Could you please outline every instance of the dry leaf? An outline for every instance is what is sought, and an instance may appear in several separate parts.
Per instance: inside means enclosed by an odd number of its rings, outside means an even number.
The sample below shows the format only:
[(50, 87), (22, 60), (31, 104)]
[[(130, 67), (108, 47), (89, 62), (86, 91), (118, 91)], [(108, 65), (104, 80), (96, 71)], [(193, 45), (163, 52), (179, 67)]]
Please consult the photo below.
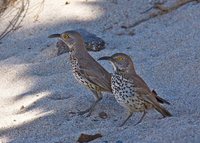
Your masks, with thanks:
[(102, 135), (100, 134), (91, 135), (85, 134), (81, 134), (78, 140), (76, 141), (79, 143), (89, 142), (98, 138), (102, 137)]

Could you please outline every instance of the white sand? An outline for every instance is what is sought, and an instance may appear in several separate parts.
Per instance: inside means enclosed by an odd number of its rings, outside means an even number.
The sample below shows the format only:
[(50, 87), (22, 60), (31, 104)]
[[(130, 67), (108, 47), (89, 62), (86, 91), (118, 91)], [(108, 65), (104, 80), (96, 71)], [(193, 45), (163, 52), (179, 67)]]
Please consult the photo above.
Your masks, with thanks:
[[(0, 46), (0, 142), (29, 143), (75, 143), (81, 133), (95, 134), (100, 133), (103, 137), (92, 141), (95, 142), (130, 143), (134, 142), (163, 143), (175, 142), (176, 143), (200, 142), (200, 34), (200, 4), (190, 3), (171, 13), (148, 21), (134, 28), (127, 30), (136, 32), (134, 36), (124, 35), (119, 36), (120, 33), (129, 33), (119, 26), (133, 22), (145, 14), (139, 14), (150, 6), (147, 0), (118, 0), (118, 4), (111, 3), (110, 0), (89, 0), (86, 2), (83, 0), (69, 0), (70, 4), (65, 5), (65, 1), (51, 0), (46, 0), (44, 8), (39, 17), (38, 21), (34, 22), (35, 13), (33, 9), (29, 11), (22, 24), (21, 28), (11, 35), (2, 40)], [(47, 36), (51, 34), (79, 28), (84, 28), (91, 32), (96, 34), (101, 37), (106, 41), (107, 45), (106, 49), (97, 53), (91, 52), (90, 54), (96, 58), (106, 55), (110, 55), (117, 52), (124, 52), (132, 56), (138, 73), (142, 76), (152, 89), (156, 89), (160, 96), (164, 97), (171, 102), (171, 106), (166, 106), (167, 109), (172, 112), (174, 116), (170, 118), (160, 119), (161, 115), (154, 111), (150, 111), (142, 123), (136, 126), (132, 125), (139, 120), (141, 114), (138, 113), (128, 121), (126, 125), (121, 128), (117, 127), (125, 117), (126, 113), (122, 107), (116, 103), (111, 94), (105, 94), (104, 99), (96, 108), (91, 117), (78, 116), (69, 113), (87, 108), (93, 100), (92, 94), (86, 89), (75, 81), (71, 73), (67, 54), (56, 57), (56, 50), (55, 45), (57, 40), (48, 39)], [(108, 119), (101, 119), (97, 114), (103, 111), (108, 114)], [(111, 66), (105, 62), (100, 63), (111, 72)], [(30, 7), (36, 4), (31, 2)], [(106, 30), (111, 26), (114, 28)]]

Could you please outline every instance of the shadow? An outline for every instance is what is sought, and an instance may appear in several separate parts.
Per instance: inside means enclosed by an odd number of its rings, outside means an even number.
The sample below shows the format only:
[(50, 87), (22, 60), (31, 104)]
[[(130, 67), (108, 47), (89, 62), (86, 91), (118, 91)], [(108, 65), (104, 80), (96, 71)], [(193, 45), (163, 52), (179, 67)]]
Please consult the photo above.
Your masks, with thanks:
[[(91, 134), (102, 133), (104, 138), (100, 141), (109, 140), (109, 135), (114, 138), (114, 134), (122, 130), (116, 126), (126, 115), (123, 109), (116, 102), (111, 94), (105, 93), (104, 99), (97, 106), (91, 117), (78, 116), (73, 112), (87, 108), (93, 100), (92, 93), (76, 82), (71, 72), (68, 54), (57, 56), (55, 44), (57, 40), (47, 39), (48, 35), (61, 32), (68, 30), (83, 28), (100, 37), (106, 42), (106, 49), (99, 52), (89, 52), (96, 59), (104, 55), (110, 55), (117, 52), (124, 52), (132, 56), (136, 64), (137, 70), (140, 74), (150, 86), (159, 88), (159, 92), (172, 103), (173, 107), (166, 107), (170, 110), (176, 109), (173, 114), (183, 115), (185, 109), (184, 104), (174, 107), (176, 103), (185, 100), (181, 98), (181, 93), (185, 98), (184, 91), (185, 84), (180, 82), (183, 81), (172, 77), (180, 77), (180, 70), (185, 66), (180, 64), (176, 54), (170, 58), (174, 58), (174, 64), (161, 56), (170, 52), (166, 46), (174, 47), (173, 33), (165, 39), (165, 30), (174, 24), (169, 22), (165, 16), (162, 21), (158, 20), (162, 25), (160, 29), (164, 28), (160, 35), (156, 33), (158, 29), (153, 25), (155, 21), (151, 22), (144, 26), (138, 26), (138, 29), (125, 29), (120, 26), (125, 23), (125, 24), (141, 16), (140, 13), (149, 5), (144, 1), (140, 1), (120, 0), (116, 4), (109, 0), (105, 1), (92, 1), (76, 0), (64, 6), (64, 2), (58, 2), (61, 5), (55, 4), (58, 11), (52, 10), (46, 7), (37, 21), (29, 25), (25, 25), (16, 32), (2, 40), (0, 47), (0, 65), (1, 83), (0, 88), (1, 94), (0, 109), (1, 116), (0, 141), (21, 143), (24, 142), (44, 142), (59, 143), (63, 142), (68, 143), (75, 142), (83, 131)], [(143, 124), (137, 127), (131, 127), (131, 131), (141, 130), (141, 137), (145, 137), (144, 133), (148, 133), (145, 129), (146, 122), (151, 119), (152, 125), (148, 125), (151, 130), (164, 128), (169, 131), (172, 131), (172, 126), (167, 127), (163, 122), (172, 123), (174, 118), (166, 119), (161, 121), (157, 119), (160, 116), (154, 112), (150, 112)], [(199, 83), (200, 79), (190, 75), (194, 84), (186, 84), (190, 89), (191, 98), (187, 99), (194, 104), (194, 108), (188, 108), (187, 113), (197, 117), (195, 113), (199, 107), (199, 102), (196, 98), (196, 93), (192, 91)], [(199, 67), (196, 65), (200, 56), (198, 52), (194, 52), (192, 60), (194, 63), (189, 62), (190, 58), (185, 61), (199, 74)], [(108, 119), (101, 119), (98, 114), (103, 111), (108, 114)], [(112, 70), (110, 65), (102, 62), (102, 65), (111, 72)], [(188, 56), (181, 52), (177, 55), (185, 59)], [(133, 122), (140, 116), (136, 115), (129, 123)], [(187, 43), (187, 38), (186, 36), (181, 39)], [(169, 69), (161, 69), (163, 64)], [(180, 86), (173, 86), (177, 81)], [(51, 0), (49, 5), (57, 2)], [(194, 38), (196, 41), (200, 34), (198, 34)], [(64, 15), (65, 11), (72, 13)], [(136, 35), (128, 34), (134, 31)], [(157, 64), (154, 64), (155, 61), (161, 61)], [(151, 32), (155, 34), (151, 38)], [(175, 115), (175, 121), (179, 122)], [(161, 131), (157, 135), (163, 135)], [(160, 71), (163, 73), (156, 76)], [(156, 123), (152, 122), (156, 118)], [(167, 24), (163, 26), (166, 20)], [(167, 75), (168, 71), (172, 73)], [(168, 83), (169, 87), (165, 88)]]
[[(66, 18), (61, 18), (57, 21), (53, 21), (47, 24), (45, 23), (36, 22), (31, 25), (25, 25), (7, 37), (3, 39), (0, 45), (0, 60), (2, 77), (1, 81), (8, 80), (5, 84), (1, 86), (2, 98), (1, 105), (14, 109), (9, 111), (1, 117), (0, 141), (11, 142), (62, 142), (60, 141), (71, 142), (74, 137), (78, 138), (81, 131), (90, 130), (90, 129), (86, 123), (92, 119), (78, 116), (71, 113), (88, 107), (93, 100), (92, 93), (76, 82), (71, 72), (71, 67), (68, 60), (68, 54), (64, 54), (60, 56), (56, 56), (55, 44), (57, 40), (47, 39), (48, 35), (73, 29), (84, 28), (100, 36), (104, 36), (102, 32), (103, 27), (93, 29), (97, 22), (103, 19), (105, 12), (101, 6), (107, 4), (115, 6), (109, 2), (84, 2), (80, 1), (75, 4), (82, 6), (87, 11), (92, 11), (89, 9), (99, 9), (95, 16), (85, 13), (83, 13), (83, 20), (81, 20), (81, 14), (79, 20), (67, 18), (67, 20), (63, 20)], [(98, 115), (98, 112), (107, 109), (101, 102), (94, 114)], [(109, 97), (110, 95), (106, 94), (111, 101), (104, 101), (112, 104), (115, 103), (114, 99)], [(92, 118), (96, 119), (100, 120), (97, 116)], [(51, 136), (57, 136), (54, 140)], [(80, 129), (80, 122), (82, 125), (82, 129)], [(77, 130), (77, 132), (68, 133)], [(4, 106), (0, 111), (4, 110)], [(50, 141), (46, 138), (51, 138)], [(101, 10), (102, 13), (98, 15)], [(16, 73), (11, 72), (15, 70)], [(68, 7), (66, 4), (66, 10)]]

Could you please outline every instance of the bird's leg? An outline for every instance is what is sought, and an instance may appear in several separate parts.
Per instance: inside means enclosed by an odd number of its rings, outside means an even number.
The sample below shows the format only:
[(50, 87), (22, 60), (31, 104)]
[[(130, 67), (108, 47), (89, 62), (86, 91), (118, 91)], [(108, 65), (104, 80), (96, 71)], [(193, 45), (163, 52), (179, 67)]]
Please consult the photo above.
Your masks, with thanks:
[(140, 123), (141, 123), (147, 112), (145, 111), (144, 110), (142, 117), (140, 119), (134, 126)]
[(89, 111), (87, 115), (87, 117), (89, 117), (97, 104), (101, 99), (102, 101), (102, 97), (103, 97), (101, 92), (94, 91), (92, 90), (93, 93), (95, 97), (96, 101), (90, 106)]
[(83, 111), (78, 112), (79, 115), (83, 115), (87, 113), (88, 113), (86, 117), (89, 117), (97, 104), (102, 98), (102, 95), (99, 91), (99, 93), (95, 91), (91, 91), (93, 92), (96, 99), (96, 101), (87, 109)]
[(89, 117), (97, 104), (102, 98), (103, 97), (99, 98), (94, 102), (90, 108), (88, 113), (86, 117)]
[(133, 114), (133, 113), (129, 111), (129, 114), (128, 117), (122, 122), (123, 123), (118, 126), (121, 127), (126, 123), (126, 122)]

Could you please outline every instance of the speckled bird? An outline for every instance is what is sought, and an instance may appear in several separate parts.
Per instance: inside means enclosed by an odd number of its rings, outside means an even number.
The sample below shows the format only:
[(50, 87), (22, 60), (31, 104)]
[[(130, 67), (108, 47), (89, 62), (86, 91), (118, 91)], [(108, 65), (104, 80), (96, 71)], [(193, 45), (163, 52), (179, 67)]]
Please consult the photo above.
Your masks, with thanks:
[(111, 74), (106, 71), (88, 52), (85, 47), (83, 37), (76, 31), (66, 31), (66, 32), (59, 34), (53, 34), (48, 37), (51, 38), (60, 38), (69, 48), (70, 60), (72, 68), (72, 72), (76, 80), (80, 83), (86, 87), (93, 93), (95, 100), (95, 102), (87, 109), (83, 111), (80, 111), (79, 114), (82, 115), (86, 113), (88, 113), (87, 117), (88, 115), (89, 117), (91, 113), (96, 105), (102, 98), (102, 92), (111, 92)]
[(163, 117), (172, 116), (170, 112), (165, 109), (160, 103), (164, 103), (169, 104), (169, 102), (162, 98), (158, 96), (156, 92), (153, 90), (152, 92), (150, 89), (143, 79), (136, 73), (133, 62), (129, 56), (123, 53), (117, 53), (111, 56), (107, 56), (99, 58), (99, 60), (106, 60), (110, 61), (113, 67), (114, 71), (114, 73), (111, 78), (111, 85), (112, 91), (118, 103), (122, 106), (128, 110), (128, 117), (124, 120), (120, 126), (123, 126), (128, 119), (132, 116), (134, 112), (143, 112), (143, 114), (141, 118), (136, 124), (140, 123), (143, 119), (145, 116), (147, 112), (147, 110), (154, 108), (155, 109), (163, 115)]

